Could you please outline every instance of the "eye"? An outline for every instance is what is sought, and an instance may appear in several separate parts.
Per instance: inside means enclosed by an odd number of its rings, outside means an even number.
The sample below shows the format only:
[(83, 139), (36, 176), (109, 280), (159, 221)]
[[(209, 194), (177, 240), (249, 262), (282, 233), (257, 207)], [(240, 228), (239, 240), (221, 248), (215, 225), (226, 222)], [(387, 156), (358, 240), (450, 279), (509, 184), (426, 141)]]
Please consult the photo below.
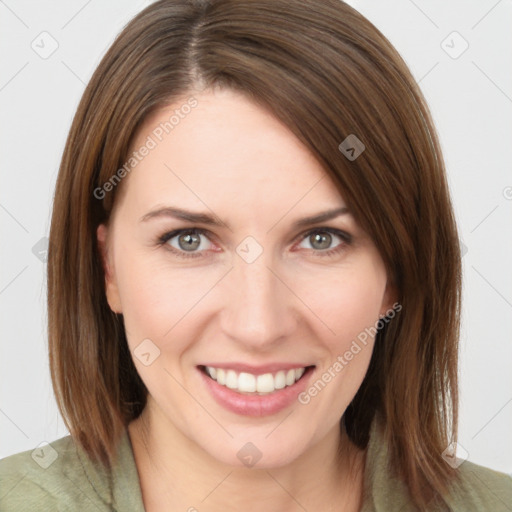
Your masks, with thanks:
[[(345, 249), (347, 245), (350, 245), (352, 238), (349, 234), (339, 230), (331, 228), (317, 228), (302, 235), (302, 239), (301, 244), (307, 243), (308, 247), (304, 248), (313, 250), (315, 256), (330, 256), (338, 253)], [(333, 247), (331, 246), (338, 241), (338, 244)]]
[(171, 251), (184, 258), (191, 257), (201, 257), (202, 252), (212, 248), (212, 244), (211, 243), (206, 235), (206, 231), (198, 228), (191, 229), (186, 229), (176, 230), (162, 235), (159, 239), (160, 244), (166, 244)]
[[(173, 253), (180, 257), (185, 258), (203, 257), (205, 251), (211, 250), (218, 251), (209, 239), (209, 234), (206, 230), (199, 228), (190, 228), (188, 229), (180, 229), (165, 233), (158, 238), (158, 244), (164, 246)], [(322, 227), (311, 230), (301, 236), (301, 244), (306, 243), (310, 245), (304, 249), (310, 249), (315, 256), (326, 257), (336, 255), (340, 253), (350, 245), (352, 241), (351, 235), (342, 231), (332, 228), (326, 228)], [(338, 242), (333, 248), (331, 244)], [(303, 244), (299, 246), (304, 248)]]

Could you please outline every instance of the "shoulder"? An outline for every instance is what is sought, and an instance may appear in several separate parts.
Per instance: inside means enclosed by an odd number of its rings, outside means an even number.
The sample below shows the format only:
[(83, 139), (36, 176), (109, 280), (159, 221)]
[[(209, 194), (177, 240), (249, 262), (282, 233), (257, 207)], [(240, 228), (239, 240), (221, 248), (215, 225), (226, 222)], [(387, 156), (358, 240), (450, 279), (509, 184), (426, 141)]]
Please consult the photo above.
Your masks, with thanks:
[(42, 445), (33, 450), (26, 451), (12, 455), (0, 460), (0, 508), (1, 512), (43, 510), (108, 510), (107, 484), (101, 472), (97, 472), (92, 476), (96, 481), (91, 480), (84, 467), (87, 463), (80, 454), (72, 437), (68, 435), (48, 444)]
[(484, 510), (501, 511), (512, 511), (512, 477), (508, 475), (468, 461), (464, 461), (457, 469), (457, 479), (452, 483), (451, 490), (448, 500), (450, 504), (455, 510), (476, 511)]
[[(458, 512), (480, 512), (484, 511), (501, 512), (512, 512), (512, 477), (508, 475), (468, 461), (463, 461), (456, 459), (454, 478), (448, 486), (448, 492), (435, 500), (429, 505), (429, 510), (435, 511), (448, 510)], [(363, 512), (386, 512), (390, 510), (399, 510), (404, 511), (415, 510), (412, 504), (412, 499), (408, 489), (402, 479), (398, 478), (392, 468), (388, 447), (384, 434), (384, 423), (380, 418), (376, 418), (371, 428), (366, 460), (365, 475)]]

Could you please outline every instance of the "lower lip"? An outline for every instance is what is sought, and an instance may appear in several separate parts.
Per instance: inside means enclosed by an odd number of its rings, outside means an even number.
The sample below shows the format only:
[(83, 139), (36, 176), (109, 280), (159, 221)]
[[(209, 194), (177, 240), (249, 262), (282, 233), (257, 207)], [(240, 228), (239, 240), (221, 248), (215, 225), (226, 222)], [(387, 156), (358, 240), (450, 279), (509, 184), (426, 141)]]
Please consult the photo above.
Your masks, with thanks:
[(209, 391), (217, 402), (226, 409), (240, 415), (257, 417), (271, 415), (281, 411), (296, 401), (299, 394), (304, 391), (314, 371), (315, 367), (308, 367), (306, 371), (300, 379), (292, 385), (267, 395), (249, 395), (243, 394), (219, 384), (207, 375), (199, 367), (198, 370)]

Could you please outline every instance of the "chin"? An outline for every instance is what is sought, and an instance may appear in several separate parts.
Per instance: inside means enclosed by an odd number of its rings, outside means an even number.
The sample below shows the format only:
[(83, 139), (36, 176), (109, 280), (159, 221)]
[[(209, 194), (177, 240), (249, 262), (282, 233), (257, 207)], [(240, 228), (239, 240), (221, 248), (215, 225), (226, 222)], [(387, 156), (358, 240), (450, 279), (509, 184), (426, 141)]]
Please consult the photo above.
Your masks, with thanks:
[(285, 442), (276, 436), (276, 439), (265, 438), (268, 434), (266, 431), (257, 435), (251, 436), (246, 433), (242, 435), (227, 439), (224, 444), (215, 444), (213, 439), (211, 445), (202, 444), (202, 449), (210, 454), (211, 457), (221, 463), (238, 468), (270, 469), (282, 467), (291, 463), (303, 454), (307, 448), (307, 444), (304, 440), (300, 440), (284, 433)]

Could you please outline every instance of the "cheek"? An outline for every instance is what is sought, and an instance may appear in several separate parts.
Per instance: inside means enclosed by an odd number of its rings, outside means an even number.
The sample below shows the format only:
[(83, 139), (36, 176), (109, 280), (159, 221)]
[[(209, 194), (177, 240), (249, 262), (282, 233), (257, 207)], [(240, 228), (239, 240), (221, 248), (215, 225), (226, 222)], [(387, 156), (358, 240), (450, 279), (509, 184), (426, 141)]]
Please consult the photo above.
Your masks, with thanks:
[(376, 326), (382, 306), (386, 283), (385, 271), (370, 259), (359, 266), (341, 269), (334, 280), (331, 275), (322, 280), (317, 274), (314, 287), (311, 281), (302, 282), (303, 290), (309, 300), (308, 304), (321, 320), (316, 322), (315, 336), (324, 351), (317, 377), (299, 398), (300, 403), (314, 408), (316, 414), (326, 418), (326, 425), (334, 425), (345, 411), (357, 392), (365, 376), (373, 351)]
[(317, 316), (319, 327), (316, 333), (323, 333), (322, 340), (338, 352), (344, 351), (351, 341), (371, 327), (378, 321), (383, 302), (386, 283), (385, 271), (370, 259), (361, 259), (358, 264), (350, 267), (341, 267), (337, 270), (330, 269), (322, 275), (319, 273), (301, 281), (300, 285), (304, 301)]
[(192, 329), (197, 319), (194, 315), (194, 308), (217, 280), (212, 274), (197, 268), (193, 269), (173, 268), (159, 260), (142, 256), (122, 259), (118, 266), (118, 283), (122, 304), (124, 321), (129, 343), (132, 349), (144, 339), (148, 338), (154, 341), (161, 350), (179, 351), (181, 336), (177, 336), (183, 326)]

